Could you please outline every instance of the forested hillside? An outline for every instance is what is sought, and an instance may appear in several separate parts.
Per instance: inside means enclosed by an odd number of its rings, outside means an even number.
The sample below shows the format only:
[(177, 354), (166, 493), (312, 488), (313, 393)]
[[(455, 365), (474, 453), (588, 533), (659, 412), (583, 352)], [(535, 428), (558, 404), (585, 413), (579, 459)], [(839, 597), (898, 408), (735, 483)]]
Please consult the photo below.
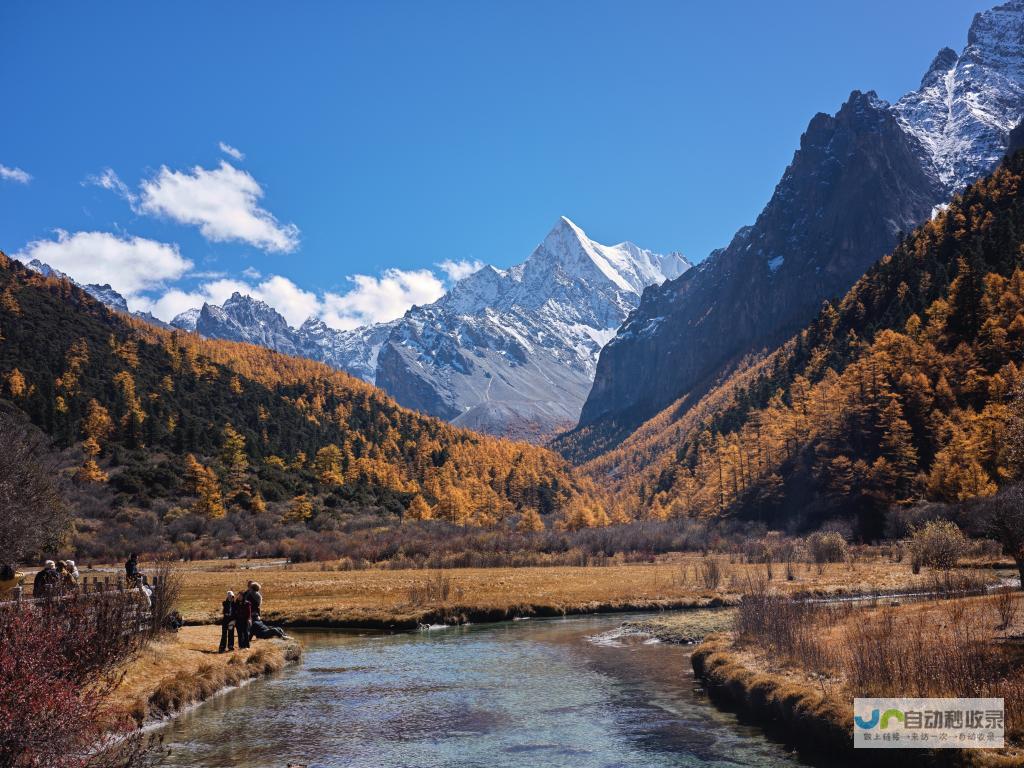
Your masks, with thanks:
[(580, 494), (562, 458), (533, 446), (479, 436), (403, 408), (374, 387), (318, 363), (285, 356), (251, 345), (202, 339), (191, 333), (166, 331), (108, 310), (68, 281), (43, 276), (0, 254), (0, 395), (51, 436), (73, 478), (79, 541), (101, 549), (133, 546), (157, 548), (171, 539), (195, 541), (208, 537), (256, 541), (335, 527), (352, 514), (397, 515), (419, 519), (437, 518), (464, 525), (486, 526), (500, 522), (534, 529)]
[(603, 484), (610, 483), (622, 502), (649, 517), (741, 515), (792, 527), (815, 525), (830, 517), (857, 518), (862, 536), (878, 536), (886, 508), (923, 499), (955, 501), (993, 493), (999, 484), (1022, 474), (1007, 434), (1021, 411), (1016, 396), (1024, 380), (1024, 259), (1024, 153), (1018, 153), (988, 178), (967, 189), (949, 208), (902, 240), (895, 250), (872, 267), (838, 303), (825, 303), (815, 321), (781, 348), (729, 378), (695, 405), (676, 403), (637, 430), (621, 447), (586, 464), (586, 472)]

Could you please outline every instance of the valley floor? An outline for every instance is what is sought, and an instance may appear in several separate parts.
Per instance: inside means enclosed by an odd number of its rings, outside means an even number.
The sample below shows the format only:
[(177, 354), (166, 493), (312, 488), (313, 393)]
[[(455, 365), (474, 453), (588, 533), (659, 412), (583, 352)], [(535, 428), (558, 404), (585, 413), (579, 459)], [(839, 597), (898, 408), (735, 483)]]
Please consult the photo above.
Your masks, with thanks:
[[(180, 609), (188, 623), (216, 622), (225, 591), (243, 589), (250, 578), (261, 583), (264, 596), (263, 617), (272, 624), (408, 630), (420, 624), (492, 621), (518, 617), (625, 611), (695, 608), (735, 603), (752, 582), (766, 581), (784, 592), (823, 595), (881, 594), (934, 588), (934, 574), (913, 574), (908, 563), (896, 563), (879, 554), (861, 556), (848, 563), (771, 565), (731, 562), (728, 556), (703, 557), (697, 554), (678, 554), (654, 563), (621, 563), (604, 566), (455, 569), (443, 571), (371, 569), (339, 572), (332, 563), (287, 564), (282, 561), (208, 561), (186, 564)], [(995, 570), (977, 571), (979, 579), (995, 580)]]

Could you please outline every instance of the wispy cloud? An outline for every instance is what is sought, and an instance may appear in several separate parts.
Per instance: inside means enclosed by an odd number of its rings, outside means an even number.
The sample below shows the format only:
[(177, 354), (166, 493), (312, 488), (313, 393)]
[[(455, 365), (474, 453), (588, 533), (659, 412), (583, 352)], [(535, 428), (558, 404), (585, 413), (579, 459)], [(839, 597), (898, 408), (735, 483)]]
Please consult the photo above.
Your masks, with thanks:
[(457, 261), (449, 260), (445, 260), (435, 265), (445, 273), (451, 282), (456, 282), (480, 270), (485, 264), (478, 260), (463, 260)]
[(100, 174), (87, 176), (81, 184), (97, 186), (113, 192), (127, 201), (133, 206), (137, 200), (137, 196), (129, 188), (120, 178), (112, 168), (106, 168)]
[(0, 164), (0, 179), (22, 184), (28, 184), (33, 178), (30, 174), (18, 167), (10, 167)]
[(222, 141), (218, 145), (220, 150), (225, 154), (240, 162), (245, 159), (245, 154), (240, 150)]

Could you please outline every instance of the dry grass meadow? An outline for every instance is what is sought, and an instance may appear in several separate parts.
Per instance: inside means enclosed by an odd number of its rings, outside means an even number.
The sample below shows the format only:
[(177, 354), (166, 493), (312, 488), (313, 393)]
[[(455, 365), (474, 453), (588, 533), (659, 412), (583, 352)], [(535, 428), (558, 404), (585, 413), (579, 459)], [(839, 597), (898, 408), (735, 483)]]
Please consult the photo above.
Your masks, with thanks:
[[(182, 565), (184, 582), (179, 609), (190, 623), (216, 621), (226, 591), (242, 589), (250, 579), (260, 582), (264, 595), (264, 616), (270, 623), (407, 628), (419, 621), (484, 619), (527, 615), (692, 607), (736, 601), (753, 581), (766, 581), (781, 592), (826, 595), (887, 593), (903, 590), (929, 589), (934, 577), (927, 572), (915, 575), (907, 562), (893, 562), (880, 554), (862, 555), (843, 563), (816, 564), (806, 563), (744, 564), (725, 555), (678, 554), (655, 563), (578, 567), (545, 567), (433, 570), (335, 570), (332, 563), (287, 564), (280, 561), (206, 561)], [(994, 579), (994, 571), (984, 571), (982, 578)]]

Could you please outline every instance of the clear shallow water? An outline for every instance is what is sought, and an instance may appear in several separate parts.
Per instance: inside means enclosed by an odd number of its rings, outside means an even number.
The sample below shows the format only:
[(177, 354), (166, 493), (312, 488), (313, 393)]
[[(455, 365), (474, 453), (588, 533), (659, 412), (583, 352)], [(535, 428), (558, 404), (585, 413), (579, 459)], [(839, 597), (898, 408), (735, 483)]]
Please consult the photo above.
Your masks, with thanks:
[(461, 768), (663, 766), (797, 766), (795, 756), (728, 714), (717, 711), (696, 691), (686, 648), (648, 642), (642, 637), (608, 638), (626, 617), (620, 616), (523, 621), (395, 635), (358, 635), (340, 632), (302, 632), (306, 653), (302, 665), (220, 696), (170, 724), (162, 731), (171, 753), (164, 766), (283, 768), (290, 764), (315, 767), (457, 766)]

